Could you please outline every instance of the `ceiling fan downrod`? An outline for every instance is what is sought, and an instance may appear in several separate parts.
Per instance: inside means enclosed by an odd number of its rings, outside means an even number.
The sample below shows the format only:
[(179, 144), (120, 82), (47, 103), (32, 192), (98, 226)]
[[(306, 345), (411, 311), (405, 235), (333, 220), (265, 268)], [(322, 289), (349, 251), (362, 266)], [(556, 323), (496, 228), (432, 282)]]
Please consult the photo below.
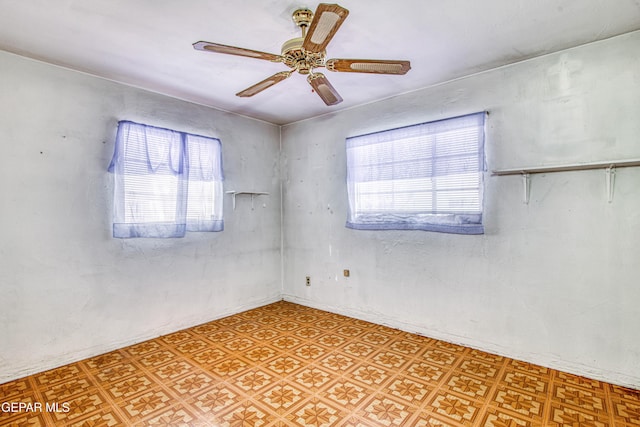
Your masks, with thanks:
[(292, 18), (294, 22), (301, 30), (302, 36), (288, 40), (282, 45), (281, 52), (282, 62), (286, 65), (300, 74), (306, 75), (311, 73), (314, 68), (323, 67), (325, 62), (326, 51), (318, 52), (312, 52), (306, 51), (303, 47), (307, 31), (314, 17), (314, 13), (310, 9), (303, 8), (293, 11)]

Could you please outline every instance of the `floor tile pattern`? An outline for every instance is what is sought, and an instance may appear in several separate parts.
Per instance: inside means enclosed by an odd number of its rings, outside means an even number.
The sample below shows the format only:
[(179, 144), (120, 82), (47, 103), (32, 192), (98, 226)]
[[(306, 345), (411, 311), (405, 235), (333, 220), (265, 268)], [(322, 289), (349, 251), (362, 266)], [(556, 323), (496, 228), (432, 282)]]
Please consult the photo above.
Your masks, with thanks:
[[(620, 387), (322, 311), (286, 302), (279, 302), (175, 333), (42, 373), (0, 385), (0, 396), (4, 406), (0, 414), (0, 426), (236, 426), (240, 427), (261, 426), (496, 426), (640, 426), (640, 391)], [(14, 405), (25, 404), (22, 410), (10, 410), (6, 402)]]

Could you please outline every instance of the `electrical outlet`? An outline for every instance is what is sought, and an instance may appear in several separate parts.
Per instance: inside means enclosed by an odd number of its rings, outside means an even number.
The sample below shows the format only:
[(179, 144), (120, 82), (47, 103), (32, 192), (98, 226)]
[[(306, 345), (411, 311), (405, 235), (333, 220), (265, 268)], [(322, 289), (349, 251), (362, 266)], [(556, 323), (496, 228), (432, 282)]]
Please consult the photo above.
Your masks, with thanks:
[(306, 276), (306, 286), (311, 286), (311, 280), (310, 276)]

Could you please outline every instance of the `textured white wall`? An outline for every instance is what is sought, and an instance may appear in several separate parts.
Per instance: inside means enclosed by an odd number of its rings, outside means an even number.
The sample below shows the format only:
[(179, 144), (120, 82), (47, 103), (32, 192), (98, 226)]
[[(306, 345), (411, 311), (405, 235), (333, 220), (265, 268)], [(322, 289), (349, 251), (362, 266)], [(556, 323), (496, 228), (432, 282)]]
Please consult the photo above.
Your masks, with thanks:
[[(0, 148), (0, 232), (0, 382), (8, 380), (279, 299), (283, 291), (286, 299), (614, 382), (640, 387), (640, 292), (638, 263), (640, 218), (639, 168), (618, 170), (613, 204), (606, 203), (603, 171), (534, 175), (529, 206), (522, 203), (520, 178), (486, 176), (486, 235), (459, 236), (420, 232), (375, 232), (346, 230), (344, 137), (482, 110), (491, 111), (487, 127), (487, 153), (489, 169), (640, 157), (640, 73), (639, 32), (624, 36), (282, 128), (283, 151), (279, 160), (280, 129), (274, 126), (127, 87), (0, 52)], [(225, 198), (225, 232), (170, 240), (117, 240), (110, 237), (112, 177), (105, 171), (112, 153), (116, 122), (123, 118), (222, 138), (227, 189), (269, 191), (272, 195), (258, 198), (253, 211), (247, 198), (239, 199), (235, 213)], [(280, 259), (280, 171), (284, 190), (284, 259)], [(312, 287), (305, 287), (304, 276), (311, 275)], [(343, 268), (352, 270), (349, 278), (342, 277)], [(282, 264), (285, 289), (280, 289)]]
[[(15, 378), (200, 323), (280, 299), (281, 294), (279, 144), (279, 127), (169, 98), (0, 52), (0, 194), (3, 202), (0, 211), (0, 383)], [(226, 176), (225, 189), (269, 191), (272, 195), (259, 197), (253, 211), (247, 198), (238, 198), (237, 209), (232, 212), (230, 196), (225, 196), (225, 232), (192, 234), (182, 239), (161, 240), (147, 239), (118, 240), (111, 237), (112, 176), (106, 172), (113, 150), (117, 120), (126, 119), (221, 138)]]
[[(374, 131), (481, 111), (488, 110), (486, 155), (489, 169), (596, 161), (640, 157), (640, 33), (635, 33), (484, 73), (364, 106), (283, 127), (282, 136), (284, 243), (284, 295), (286, 299), (565, 370), (640, 388), (640, 188), (640, 168), (618, 169), (613, 203), (607, 203), (604, 171), (587, 171), (532, 176), (531, 203), (523, 204), (521, 178), (485, 176), (485, 236), (463, 236), (413, 231), (358, 231), (345, 228), (347, 206), (344, 138)], [(306, 275), (311, 275), (311, 287), (304, 286)], [(350, 278), (343, 277), (342, 269), (351, 269)]]

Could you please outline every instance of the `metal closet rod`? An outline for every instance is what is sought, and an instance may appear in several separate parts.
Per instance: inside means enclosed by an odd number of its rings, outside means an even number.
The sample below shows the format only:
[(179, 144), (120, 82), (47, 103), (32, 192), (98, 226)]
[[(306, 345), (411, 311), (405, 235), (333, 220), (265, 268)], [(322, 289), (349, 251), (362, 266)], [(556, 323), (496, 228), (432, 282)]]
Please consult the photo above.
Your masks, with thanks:
[(635, 167), (640, 166), (640, 159), (631, 159), (627, 160), (606, 161), (593, 163), (581, 163), (565, 165), (546, 166), (534, 167), (528, 167), (508, 169), (498, 170), (493, 170), (492, 175), (498, 176), (543, 173), (556, 172), (571, 171), (588, 170), (608, 168)]

